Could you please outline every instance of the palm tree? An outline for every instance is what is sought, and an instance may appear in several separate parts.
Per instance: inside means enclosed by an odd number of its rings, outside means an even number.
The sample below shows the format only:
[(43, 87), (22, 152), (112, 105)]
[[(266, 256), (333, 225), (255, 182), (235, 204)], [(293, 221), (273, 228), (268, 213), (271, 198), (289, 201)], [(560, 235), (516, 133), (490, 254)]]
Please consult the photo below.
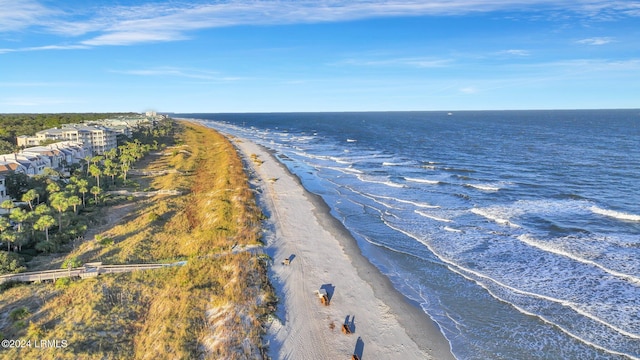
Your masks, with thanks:
[(109, 150), (103, 155), (105, 155), (107, 159), (112, 160), (116, 158), (118, 154), (118, 152), (117, 148), (113, 148)]
[(102, 173), (101, 169), (96, 165), (95, 164), (91, 164), (89, 168), (89, 172), (90, 172), (92, 176), (96, 177), (97, 186), (100, 187), (100, 176)]
[(88, 154), (83, 160), (84, 164), (82, 164), (87, 166), (86, 171), (87, 169), (87, 175), (89, 175), (89, 165), (91, 158)]
[(22, 251), (22, 246), (28, 242), (28, 237), (27, 237), (25, 232), (17, 231), (15, 233), (14, 231), (15, 239), (13, 242), (14, 244), (14, 252), (16, 248), (16, 246), (18, 251)]
[(94, 195), (95, 199), (95, 203), (98, 204), (98, 195), (102, 192), (100, 187), (96, 186), (93, 186), (90, 192)]
[(78, 190), (82, 195), (82, 202), (83, 208), (85, 205), (85, 195), (88, 191), (88, 181), (85, 179), (79, 179), (76, 181), (77, 187), (78, 185)]
[(127, 175), (127, 174), (130, 169), (130, 163), (128, 162), (121, 162), (121, 170), (123, 174), (123, 179), (126, 183)]
[(59, 231), (62, 231), (62, 213), (68, 209), (70, 205), (67, 198), (64, 193), (59, 192), (52, 195), (50, 201), (51, 206), (58, 210), (58, 219)]
[(35, 189), (29, 189), (21, 198), (21, 200), (28, 203), (28, 204), (30, 208), (32, 212), (33, 210), (33, 202), (35, 199), (39, 197), (39, 195)]
[[(7, 230), (11, 228), (11, 226), (10, 221), (6, 218), (2, 216), (0, 216), (0, 236), (3, 240), (5, 237), (5, 232), (7, 232)], [(8, 240), (8, 251), (10, 251), (10, 243)]]
[(112, 180), (112, 183), (115, 184), (115, 177), (117, 174), (117, 165), (110, 159), (106, 159), (104, 162), (104, 169), (103, 173), (107, 176), (111, 176)]
[(46, 190), (49, 194), (52, 194), (61, 191), (61, 188), (59, 184), (55, 182), (51, 182), (47, 185)]
[[(18, 236), (16, 232), (12, 230), (8, 229), (7, 229), (0, 234), (0, 238), (5, 241), (7, 242), (7, 251), (11, 251), (11, 244), (16, 242), (18, 240)], [(15, 250), (15, 245), (14, 248)]]
[(52, 216), (48, 215), (43, 215), (38, 219), (34, 225), (33, 225), (36, 230), (44, 231), (46, 236), (46, 241), (49, 242), (49, 228), (55, 225), (55, 220)]
[(104, 157), (99, 155), (97, 156), (93, 156), (95, 157), (91, 158), (91, 163), (94, 165), (96, 165), (102, 161)]
[(12, 209), (16, 206), (15, 205), (12, 200), (8, 199), (9, 200), (5, 200), (1, 203), (0, 204), (0, 208), (6, 209), (7, 213), (10, 213), (11, 209)]
[(35, 236), (35, 230), (33, 226), (39, 215), (35, 211), (27, 212), (26, 211), (22, 225), (25, 229), (22, 230), (25, 234), (27, 230), (27, 226), (29, 228), (30, 236), (26, 236), (26, 242), (28, 242), (31, 238)]
[(43, 203), (43, 204), (38, 205), (34, 210), (34, 212), (38, 215), (50, 215), (51, 213), (51, 208), (47, 205)]
[(77, 184), (73, 183), (70, 183), (66, 185), (64, 189), (65, 189), (65, 191), (71, 194), (76, 193), (78, 187)]
[(72, 195), (74, 196), (70, 196), (67, 200), (69, 205), (73, 206), (74, 212), (76, 215), (77, 213), (77, 206), (82, 205), (83, 202), (82, 201), (78, 196)]
[(24, 210), (19, 208), (13, 211), (12, 211), (10, 215), (10, 219), (18, 223), (18, 232), (21, 232), (23, 223), (27, 220), (28, 213)]

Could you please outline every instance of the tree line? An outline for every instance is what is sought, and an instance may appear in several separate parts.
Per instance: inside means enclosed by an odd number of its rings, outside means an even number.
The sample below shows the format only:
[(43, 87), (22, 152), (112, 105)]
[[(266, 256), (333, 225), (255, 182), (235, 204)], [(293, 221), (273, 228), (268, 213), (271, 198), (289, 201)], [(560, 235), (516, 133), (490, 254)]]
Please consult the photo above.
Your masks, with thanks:
[(99, 156), (87, 156), (78, 163), (69, 165), (64, 173), (48, 168), (45, 174), (31, 177), (21, 173), (13, 173), (6, 176), (7, 193), (13, 200), (5, 200), (0, 205), (5, 214), (0, 217), (0, 240), (3, 248), (0, 252), (0, 273), (24, 271), (24, 259), (42, 253), (59, 252), (64, 245), (82, 237), (89, 225), (88, 215), (105, 201), (104, 191), (115, 187), (133, 185), (127, 175), (133, 165), (151, 151), (161, 147), (158, 140), (171, 140), (174, 130), (173, 120), (163, 120), (156, 127), (139, 130), (134, 133), (133, 139)]

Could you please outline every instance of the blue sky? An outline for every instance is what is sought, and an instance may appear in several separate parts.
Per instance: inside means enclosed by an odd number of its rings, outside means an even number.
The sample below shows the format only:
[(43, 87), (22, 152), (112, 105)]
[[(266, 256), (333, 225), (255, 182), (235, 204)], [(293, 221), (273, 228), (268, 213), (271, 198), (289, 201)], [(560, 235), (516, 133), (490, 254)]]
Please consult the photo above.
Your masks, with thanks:
[(138, 111), (223, 112), (439, 110), (623, 108), (640, 108), (640, 1), (564, 0), (410, 0), (224, 1), (152, 1), (0, 0), (0, 113)]

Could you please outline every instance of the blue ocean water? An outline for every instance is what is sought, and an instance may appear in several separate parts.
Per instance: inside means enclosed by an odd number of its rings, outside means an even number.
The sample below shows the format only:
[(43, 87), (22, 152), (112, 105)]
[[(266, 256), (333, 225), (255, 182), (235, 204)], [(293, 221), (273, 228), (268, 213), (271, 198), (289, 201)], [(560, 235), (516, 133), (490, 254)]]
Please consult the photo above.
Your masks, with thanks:
[(249, 139), (274, 150), (284, 164), (299, 177), (307, 189), (321, 196), (355, 237), (364, 254), (391, 279), (396, 288), (419, 305), (440, 326), (458, 359), (640, 359), (640, 110), (579, 111), (413, 112), (244, 114), (178, 114), (174, 116), (200, 119), (210, 127)]

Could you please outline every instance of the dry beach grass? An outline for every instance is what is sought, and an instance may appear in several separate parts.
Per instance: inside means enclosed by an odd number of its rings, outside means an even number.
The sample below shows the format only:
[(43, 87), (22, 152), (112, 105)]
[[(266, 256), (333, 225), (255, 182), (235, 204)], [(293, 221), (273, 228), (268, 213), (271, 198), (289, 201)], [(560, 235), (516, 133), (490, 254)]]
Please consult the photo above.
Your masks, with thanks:
[(56, 349), (31, 348), (1, 350), (0, 357), (8, 359), (162, 359), (166, 358), (183, 359), (199, 358), (224, 359), (262, 358), (262, 326), (275, 300), (267, 279), (265, 257), (254, 251), (241, 251), (245, 248), (254, 249), (260, 237), (261, 213), (248, 186), (241, 161), (228, 141), (210, 129), (186, 123), (178, 141), (180, 151), (167, 150), (167, 155), (156, 157), (148, 167), (180, 170), (144, 180), (155, 189), (187, 189), (189, 194), (137, 200), (131, 207), (131, 212), (120, 221), (78, 247), (69, 257), (77, 257), (84, 262), (101, 261), (106, 264), (186, 261), (185, 265), (155, 270), (103, 276), (71, 283), (20, 285), (0, 293), (0, 307), (5, 314), (25, 307), (28, 315), (17, 322), (3, 316), (0, 327), (4, 338), (29, 340), (46, 339), (66, 340), (66, 347)]

